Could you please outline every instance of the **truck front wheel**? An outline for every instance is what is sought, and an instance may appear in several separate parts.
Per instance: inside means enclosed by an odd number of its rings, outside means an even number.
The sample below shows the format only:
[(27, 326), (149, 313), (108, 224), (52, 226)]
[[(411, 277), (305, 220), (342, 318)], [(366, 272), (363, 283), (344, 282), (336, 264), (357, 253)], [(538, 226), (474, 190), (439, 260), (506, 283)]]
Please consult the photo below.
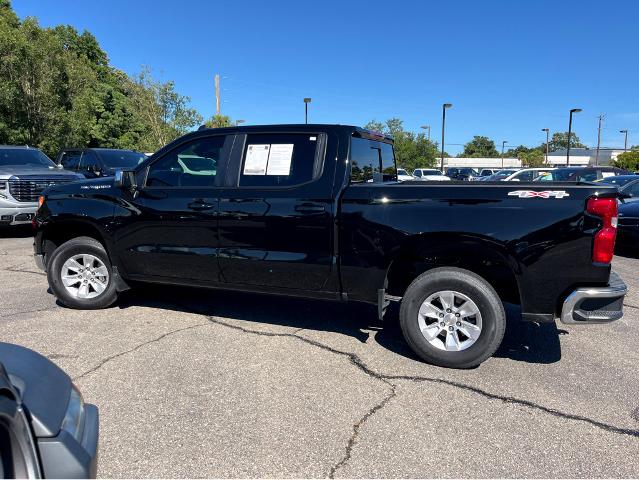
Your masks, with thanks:
[(113, 277), (112, 267), (103, 245), (95, 239), (88, 237), (79, 237), (66, 242), (55, 250), (48, 263), (47, 275), (50, 286), (58, 300), (67, 307), (79, 309), (99, 309), (108, 307), (116, 300), (118, 295)]
[(415, 353), (425, 361), (439, 366), (453, 368), (470, 368), (478, 365), (494, 354), (503, 339), (506, 325), (506, 317), (503, 305), (498, 295), (492, 286), (482, 278), (470, 271), (458, 268), (437, 268), (428, 271), (418, 277), (411, 283), (402, 299), (400, 310), (400, 323), (404, 337)]

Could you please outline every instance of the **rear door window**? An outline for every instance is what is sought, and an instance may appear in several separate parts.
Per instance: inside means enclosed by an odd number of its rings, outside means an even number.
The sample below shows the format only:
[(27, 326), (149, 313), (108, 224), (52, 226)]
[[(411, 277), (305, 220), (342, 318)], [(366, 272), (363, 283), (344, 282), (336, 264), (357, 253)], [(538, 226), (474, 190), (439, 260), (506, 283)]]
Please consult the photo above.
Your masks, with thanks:
[(350, 154), (351, 168), (351, 181), (356, 182), (366, 182), (371, 181), (375, 182), (392, 181), (397, 179), (394, 153), (392, 144), (364, 138), (359, 138), (355, 137), (351, 139), (351, 150)]
[(306, 183), (318, 178), (321, 174), (323, 157), (323, 153), (320, 145), (325, 143), (326, 134), (300, 133), (274, 133), (272, 134), (251, 134), (247, 135), (243, 153), (239, 184), (242, 187), (289, 187)]

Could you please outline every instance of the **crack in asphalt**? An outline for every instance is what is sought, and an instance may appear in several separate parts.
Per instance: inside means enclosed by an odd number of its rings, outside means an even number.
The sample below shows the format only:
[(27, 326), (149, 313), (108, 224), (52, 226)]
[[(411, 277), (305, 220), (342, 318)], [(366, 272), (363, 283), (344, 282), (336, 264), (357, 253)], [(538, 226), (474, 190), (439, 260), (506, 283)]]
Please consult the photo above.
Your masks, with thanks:
[(397, 395), (396, 386), (389, 382), (385, 382), (391, 387), (391, 391), (384, 399), (369, 410), (357, 423), (353, 425), (353, 431), (348, 441), (345, 454), (340, 461), (333, 466), (330, 471), (328, 476), (329, 480), (335, 478), (336, 471), (349, 462), (351, 458), (353, 448), (357, 440), (361, 426), (373, 415), (380, 410), (393, 398)]
[(623, 306), (635, 309), (639, 309), (639, 306), (638, 306), (627, 304), (624, 303)]
[(51, 311), (58, 309), (59, 308), (56, 304), (56, 306), (50, 307), (41, 308), (32, 310), (28, 310), (22, 311), (12, 312), (8, 314), (0, 314), (0, 318), (5, 318), (17, 315), (32, 313), (36, 313), (40, 312)]
[(201, 323), (178, 329), (167, 332), (153, 339), (143, 342), (128, 350), (110, 356), (104, 359), (98, 364), (81, 374), (73, 378), (74, 381), (79, 380), (93, 373), (103, 367), (106, 363), (123, 356), (136, 351), (145, 346), (158, 342), (169, 336), (187, 330), (209, 325), (208, 321)]
[(391, 394), (370, 410), (353, 426), (353, 433), (349, 439), (344, 457), (330, 469), (329, 478), (333, 478), (336, 471), (347, 463), (350, 457), (361, 427), (369, 418), (384, 407), (396, 394), (395, 390), (396, 386), (392, 381), (426, 382), (446, 385), (474, 393), (491, 400), (497, 400), (507, 404), (514, 404), (567, 420), (583, 422), (607, 432), (639, 438), (639, 430), (621, 428), (583, 416), (564, 412), (538, 404), (534, 402), (513, 397), (495, 394), (479, 388), (453, 381), (430, 377), (393, 375), (383, 374), (372, 369), (356, 354), (339, 350), (316, 341), (290, 333), (264, 332), (230, 324), (211, 316), (206, 316), (211, 323), (220, 325), (246, 333), (270, 337), (291, 337), (329, 352), (347, 357), (353, 365), (366, 374), (387, 384), (392, 388)]
[(13, 266), (2, 269), (5, 271), (8, 271), (20, 273), (28, 273), (42, 276), (46, 276), (46, 273), (40, 271), (24, 270), (20, 269), (19, 267), (23, 266), (21, 265), (16, 265), (18, 266)]

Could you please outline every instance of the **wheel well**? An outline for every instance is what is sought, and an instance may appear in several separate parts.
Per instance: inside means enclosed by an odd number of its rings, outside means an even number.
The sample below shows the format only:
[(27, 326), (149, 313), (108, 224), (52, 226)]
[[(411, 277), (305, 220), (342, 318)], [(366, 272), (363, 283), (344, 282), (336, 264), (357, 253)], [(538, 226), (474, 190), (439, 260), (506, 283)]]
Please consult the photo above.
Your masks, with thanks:
[(90, 224), (81, 222), (60, 222), (47, 228), (43, 236), (43, 252), (48, 259), (52, 253), (62, 244), (72, 239), (83, 236), (92, 238), (105, 245), (102, 235), (96, 227)]
[(454, 267), (466, 269), (482, 277), (494, 288), (501, 299), (506, 302), (516, 304), (521, 304), (517, 280), (512, 269), (495, 249), (483, 246), (473, 245), (466, 245), (462, 247), (451, 242), (448, 246), (433, 249), (429, 248), (432, 253), (427, 254), (411, 248), (401, 252), (392, 263), (387, 273), (386, 282), (387, 280), (386, 294), (401, 297), (413, 280), (423, 273), (431, 269), (441, 267)]

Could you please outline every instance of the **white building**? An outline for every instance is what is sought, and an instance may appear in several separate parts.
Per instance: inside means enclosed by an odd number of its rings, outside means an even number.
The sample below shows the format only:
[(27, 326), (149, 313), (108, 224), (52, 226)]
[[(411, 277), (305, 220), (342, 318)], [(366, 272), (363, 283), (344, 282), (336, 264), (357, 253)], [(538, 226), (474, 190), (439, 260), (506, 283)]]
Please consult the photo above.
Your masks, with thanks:
[[(445, 168), (452, 167), (468, 167), (480, 170), (483, 168), (504, 168), (521, 167), (521, 161), (516, 158), (504, 158), (502, 163), (502, 158), (477, 158), (463, 157), (461, 158), (453, 157), (444, 158), (444, 164)], [(571, 152), (571, 158), (572, 156), (572, 150)]]
[[(570, 153), (570, 166), (600, 165), (610, 165), (616, 159), (619, 154), (624, 153), (623, 149), (600, 148), (598, 158), (596, 149), (580, 148), (571, 148)], [(549, 152), (548, 163), (554, 166), (566, 166), (567, 162), (567, 154), (566, 149)]]

